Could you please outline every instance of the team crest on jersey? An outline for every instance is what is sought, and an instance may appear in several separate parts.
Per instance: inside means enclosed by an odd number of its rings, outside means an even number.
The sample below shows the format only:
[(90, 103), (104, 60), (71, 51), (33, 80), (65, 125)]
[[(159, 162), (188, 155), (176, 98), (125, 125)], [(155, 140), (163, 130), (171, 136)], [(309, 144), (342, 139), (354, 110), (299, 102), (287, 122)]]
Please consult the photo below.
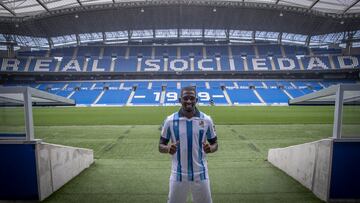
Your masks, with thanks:
[(204, 127), (204, 121), (202, 120), (199, 121), (199, 126), (202, 127)]

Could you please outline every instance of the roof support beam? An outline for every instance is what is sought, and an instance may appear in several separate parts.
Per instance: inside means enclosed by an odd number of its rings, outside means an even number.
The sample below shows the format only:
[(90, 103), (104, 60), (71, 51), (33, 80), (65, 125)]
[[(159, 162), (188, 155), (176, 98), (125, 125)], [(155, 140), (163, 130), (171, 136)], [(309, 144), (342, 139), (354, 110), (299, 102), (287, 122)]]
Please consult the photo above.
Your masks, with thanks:
[(278, 4), (280, 0), (278, 0), (274, 3), (277, 5)]
[(50, 11), (44, 3), (40, 0), (36, 0), (47, 12), (51, 12)]
[(308, 9), (311, 10), (319, 1), (320, 0), (315, 0), (310, 6)]
[(117, 3), (115, 1), (115, 0), (112, 0), (113, 4)]
[(1, 6), (6, 10), (12, 14), (12, 15), (16, 17), (16, 13), (5, 5), (1, 0), (0, 2), (0, 6)]
[(305, 41), (305, 46), (309, 47), (311, 38), (311, 35), (308, 35)]
[(360, 0), (358, 0), (354, 2), (346, 8), (343, 12), (344, 15), (349, 9), (350, 9), (358, 3), (360, 2)]
[(78, 3), (82, 8), (83, 6), (80, 0), (77, 0)]

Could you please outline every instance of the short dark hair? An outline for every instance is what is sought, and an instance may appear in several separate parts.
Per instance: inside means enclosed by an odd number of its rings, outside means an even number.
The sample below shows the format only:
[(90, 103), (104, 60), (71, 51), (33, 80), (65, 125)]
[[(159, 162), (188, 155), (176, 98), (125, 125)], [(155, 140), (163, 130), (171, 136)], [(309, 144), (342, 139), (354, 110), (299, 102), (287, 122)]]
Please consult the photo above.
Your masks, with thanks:
[(194, 91), (196, 96), (196, 88), (193, 86), (185, 86), (187, 87), (182, 87), (180, 96), (182, 96), (184, 91)]

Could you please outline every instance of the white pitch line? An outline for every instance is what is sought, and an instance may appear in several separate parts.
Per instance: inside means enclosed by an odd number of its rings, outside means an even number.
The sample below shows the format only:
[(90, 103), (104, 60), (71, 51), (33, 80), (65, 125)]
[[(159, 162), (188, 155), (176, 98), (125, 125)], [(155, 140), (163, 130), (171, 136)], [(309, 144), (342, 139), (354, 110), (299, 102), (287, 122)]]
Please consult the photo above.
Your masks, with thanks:
[(135, 95), (134, 98), (145, 98), (145, 95)]
[(225, 96), (223, 95), (212, 95), (213, 98), (223, 98)]

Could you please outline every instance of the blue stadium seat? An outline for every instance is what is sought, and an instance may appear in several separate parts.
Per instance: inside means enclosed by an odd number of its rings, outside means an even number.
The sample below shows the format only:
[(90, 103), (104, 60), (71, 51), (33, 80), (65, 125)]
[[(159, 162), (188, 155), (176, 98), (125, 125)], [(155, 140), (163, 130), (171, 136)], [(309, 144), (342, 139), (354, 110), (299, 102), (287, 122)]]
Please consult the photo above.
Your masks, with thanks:
[(224, 105), (228, 104), (222, 90), (219, 88), (207, 89), (203, 87), (199, 87), (201, 88), (197, 88), (198, 103), (204, 105), (211, 105), (210, 103), (212, 99), (214, 105)]
[[(61, 96), (67, 97), (71, 94), (71, 99), (75, 99), (78, 105), (92, 105), (103, 90), (105, 92), (96, 104), (99, 105), (125, 105), (134, 86), (137, 86), (134, 97), (132, 101), (132, 105), (159, 105), (161, 101), (162, 87), (165, 86), (164, 105), (179, 105), (178, 100), (180, 92), (180, 87), (178, 90), (178, 82), (181, 87), (195, 85), (197, 89), (200, 105), (209, 105), (211, 100), (217, 105), (228, 105), (221, 86), (225, 86), (231, 101), (236, 105), (246, 105), (261, 104), (260, 100), (256, 96), (253, 90), (248, 88), (253, 85), (266, 104), (286, 104), (289, 98), (284, 91), (285, 91), (294, 98), (317, 91), (323, 88), (334, 84), (345, 83), (357, 83), (353, 80), (293, 80), (289, 81), (281, 80), (191, 80), (156, 80), (152, 81), (138, 80), (128, 80), (126, 81), (103, 81), (99, 82), (85, 81), (64, 82), (20, 83), (5, 83), (4, 86), (30, 86)], [(211, 88), (207, 89), (206, 82)], [(279, 89), (280, 85), (284, 89)], [(103, 89), (108, 86), (108, 90)], [(151, 82), (151, 88), (149, 89)]]
[(318, 90), (323, 88), (319, 83), (319, 81), (294, 81), (296, 82), (292, 82), (300, 89), (308, 88), (313, 89), (314, 89)]
[(152, 51), (152, 47), (148, 46), (129, 46), (130, 50), (130, 57), (136, 57), (140, 55), (143, 56), (151, 56)]
[[(240, 56), (235, 56), (233, 57), (234, 63), (235, 64), (233, 64), (236, 72), (237, 71), (245, 71), (244, 59), (245, 61), (246, 59), (245, 57), (245, 59)], [(230, 69), (230, 62), (228, 62), (229, 64), (229, 71)], [(229, 60), (228, 58), (227, 60)]]
[(233, 56), (240, 56), (238, 57), (245, 55), (250, 56), (254, 56), (255, 54), (254, 47), (251, 45), (242, 45), (240, 46), (231, 46)]
[(75, 59), (71, 58), (73, 57), (64, 57), (63, 58), (60, 65), (60, 72), (82, 72), (84, 68), (84, 63), (86, 59), (85, 57), (78, 57)]
[(313, 48), (311, 49), (314, 55), (329, 54), (340, 54), (342, 53), (341, 49), (331, 48)]
[(56, 89), (50, 89), (48, 90), (47, 91), (47, 92), (52, 94), (56, 94), (60, 91), (62, 90)]
[(289, 90), (285, 90), (294, 98), (299, 97), (304, 95), (306, 94), (302, 91), (298, 89), (287, 89)]
[(258, 89), (256, 90), (265, 102), (265, 103), (269, 104), (278, 103), (288, 103), (289, 97), (280, 89)]
[(165, 82), (167, 86), (167, 88), (177, 88), (177, 81), (165, 81)]
[[(272, 69), (270, 59), (267, 57), (257, 58), (254, 56), (248, 56), (246, 60), (247, 60), (248, 65), (248, 69), (251, 71), (271, 71)], [(256, 61), (258, 65), (259, 66), (254, 66), (256, 65), (252, 62), (255, 61)], [(260, 65), (263, 64), (265, 65)]]
[[(297, 58), (295, 57), (297, 56), (288, 56), (284, 58), (282, 57), (273, 57), (273, 60), (275, 65), (275, 69), (278, 70), (300, 70), (300, 66)], [(281, 63), (281, 67), (280, 69), (280, 65)]]
[(124, 84), (124, 88), (128, 89), (133, 87), (136, 86), (138, 90), (139, 89), (147, 89), (148, 87), (149, 82), (147, 81), (125, 81)]
[(154, 59), (148, 56), (144, 56), (143, 58), (142, 56), (141, 67), (141, 71), (157, 72), (164, 71), (164, 61), (163, 57), (156, 58)]
[(192, 86), (196, 86), (196, 88), (204, 88), (206, 87), (205, 82), (206, 81), (181, 81), (181, 87)]
[(50, 53), (50, 56), (58, 56), (63, 57), (68, 56), (72, 57), (74, 53), (74, 49), (76, 48), (72, 47), (67, 47), (65, 48), (60, 48), (52, 49)]
[(287, 56), (304, 55), (309, 55), (309, 52), (307, 47), (294, 45), (283, 45), (286, 57)]
[(253, 90), (249, 89), (227, 89), (227, 92), (233, 104), (238, 105), (244, 105), (257, 104), (261, 103), (254, 93)]
[[(358, 65), (357, 61), (360, 61), (360, 56), (353, 56), (349, 57), (337, 55), (331, 56), (334, 66), (332, 68), (328, 54), (338, 54), (336, 49), (313, 49), (315, 56), (309, 56), (308, 48), (301, 46), (297, 46), (283, 45), (286, 55), (285, 59), (281, 56), (280, 45), (257, 45), (260, 54), (260, 58), (255, 58), (254, 45), (240, 45), (230, 46), (233, 54), (232, 58), (229, 57), (229, 45), (213, 45), (209, 46), (128, 46), (106, 47), (98, 46), (58, 48), (51, 50), (51, 57), (46, 58), (37, 56), (44, 56), (44, 51), (35, 51), (30, 54), (35, 57), (31, 61), (27, 56), (17, 57), (20, 62), (18, 66), (18, 72), (28, 71), (61, 72), (119, 72), (153, 71), (158, 72), (164, 71), (164, 55), (167, 55), (169, 62), (167, 71), (186, 72), (191, 71), (191, 59), (194, 59), (194, 71), (216, 71), (221, 69), (221, 71), (250, 71), (259, 70), (271, 71), (275, 68), (275, 70), (300, 70), (300, 65), (298, 61), (297, 55), (306, 55), (301, 60), (306, 72), (309, 69), (315, 70), (337, 68), (354, 68)], [(180, 59), (189, 66), (186, 70), (181, 69), (182, 65), (181, 61), (175, 62), (176, 70), (170, 69), (170, 62), (178, 59), (176, 54), (179, 47), (181, 54)], [(206, 59), (211, 61), (203, 61), (204, 70), (199, 69), (199, 60), (204, 60), (203, 53), (203, 48), (206, 48)], [(44, 60), (42, 67), (35, 70), (35, 63), (40, 60)], [(315, 58), (322, 62), (314, 65), (310, 65), (310, 60)], [(62, 60), (59, 67), (57, 68), (58, 61), (52, 56), (61, 56)], [(272, 59), (275, 67), (272, 66), (271, 60), (267, 53), (273, 53)], [(77, 57), (73, 58), (74, 50), (78, 48)], [(142, 56), (141, 63), (138, 68), (138, 56)], [(103, 47), (104, 51), (103, 56), (100, 58), (100, 51)], [(220, 54), (220, 65), (216, 62)], [(258, 68), (254, 65), (254, 61), (258, 61)], [(25, 69), (28, 61), (30, 61), (29, 68)], [(111, 69), (112, 60), (114, 63), (114, 69)], [(98, 60), (97, 66), (94, 66), (96, 60)], [(244, 61), (245, 58), (247, 65), (247, 70)], [(13, 71), (10, 67), (6, 71)], [(19, 56), (23, 53), (19, 51)], [(148, 64), (156, 64), (152, 66)]]
[(254, 86), (256, 88), (264, 88), (264, 84), (263, 86), (262, 81), (237, 81), (237, 83), (240, 89), (249, 89), (250, 86)]
[(277, 88), (281, 86), (285, 89), (294, 89), (294, 87), (292, 86), (290, 82), (284, 81), (266, 81), (264, 82), (268, 88)]
[(89, 89), (95, 84), (92, 82), (82, 82), (80, 88), (81, 86), (81, 89), (91, 90)]
[(180, 89), (178, 89), (175, 87), (170, 87), (168, 88), (167, 86), (166, 90), (164, 102), (164, 105), (167, 106), (180, 105), (179, 100), (178, 102), (178, 98), (180, 97)]
[[(160, 97), (161, 91), (155, 91), (151, 89), (137, 89), (135, 92), (135, 94), (131, 102), (133, 106), (134, 105), (159, 105), (160, 103)], [(158, 95), (160, 96), (157, 96)]]
[(211, 89), (216, 88), (221, 88), (221, 86), (225, 86), (227, 88), (231, 89), (235, 88), (234, 81), (227, 81), (221, 80), (218, 80), (214, 81), (209, 81), (209, 85)]
[(280, 46), (278, 45), (258, 45), (257, 48), (258, 46), (259, 55), (261, 56), (265, 56), (265, 57), (269, 55), (276, 56), (281, 56), (282, 54), (280, 48)]
[[(333, 60), (334, 64), (334, 65), (336, 68), (337, 69), (344, 68), (351, 69), (355, 68), (359, 68), (360, 56), (358, 55), (354, 56), (331, 56)], [(341, 66), (340, 64), (341, 62)]]
[(177, 55), (177, 47), (173, 46), (156, 46), (155, 49), (155, 54), (156, 58), (162, 58), (164, 55), (169, 56), (176, 57)]
[(20, 57), (24, 56), (28, 57), (26, 56), (41, 57), (45, 57), (48, 51), (46, 50), (41, 50), (37, 51), (23, 51), (17, 52), (17, 56)]
[(228, 50), (228, 46), (206, 46), (206, 51), (207, 57), (214, 57), (215, 59), (215, 56), (228, 56), (229, 54)]
[(304, 94), (307, 94), (315, 92), (314, 91), (308, 88), (299, 88), (298, 90)]
[(48, 83), (42, 83), (36, 88), (42, 90), (57, 89), (62, 89), (65, 85), (67, 83), (59, 82), (52, 82)]
[(152, 89), (160, 89), (163, 87), (161, 86), (165, 86), (168, 84), (164, 81), (152, 81)]
[(78, 48), (78, 51), (77, 56), (84, 56), (82, 57), (87, 56), (94, 56), (98, 57), (100, 54), (100, 47), (96, 46), (82, 46)]
[(77, 87), (80, 88), (81, 86), (81, 82), (69, 82), (66, 88), (68, 90), (73, 90)]
[(68, 97), (73, 91), (74, 90), (59, 90), (61, 91), (57, 91), (56, 94), (57, 95), (64, 97)]
[[(302, 59), (305, 71), (306, 70), (322, 70), (331, 69), (331, 64), (330, 66), (329, 58), (326, 56), (317, 56), (315, 57), (305, 57)], [(312, 63), (309, 62), (312, 60), (314, 60), (314, 62)]]
[[(56, 60), (52, 58), (35, 58), (31, 60), (29, 67), (29, 71), (32, 72), (34, 71), (39, 72), (54, 72), (55, 70), (56, 64), (58, 63), (57, 60)], [(35, 67), (38, 60), (40, 62), (41, 59), (43, 61), (40, 63), (45, 64), (37, 69), (39, 70), (35, 70)], [(22, 63), (25, 67), (25, 60), (23, 64), (23, 61), (24, 59), (23, 59), (19, 61), (21, 61), (21, 65)], [(48, 65), (45, 65), (46, 64)]]
[(104, 92), (104, 93), (97, 103), (95, 104), (104, 105), (125, 105), (128, 99), (131, 92), (130, 90), (108, 90)]
[[(104, 57), (101, 59), (100, 59), (97, 57), (93, 57), (88, 61), (87, 72), (110, 72), (111, 65), (111, 61), (112, 61), (111, 57)], [(98, 60), (97, 65), (94, 66), (94, 60)]]
[(93, 103), (94, 103), (95, 99), (98, 97), (101, 92), (101, 90), (79, 90), (81, 91), (77, 91), (69, 98), (75, 100), (76, 105), (89, 105)]
[(115, 61), (115, 68), (114, 66), (115, 72), (136, 72), (137, 68), (137, 62), (138, 58), (136, 57), (131, 57), (128, 59), (127, 59), (123, 57), (117, 57), (117, 59)]
[(192, 54), (198, 57), (201, 57), (202, 59), (203, 53), (202, 47), (204, 46), (182, 46), (180, 47), (181, 53), (181, 57), (188, 57)]
[(111, 90), (118, 90), (120, 86), (121, 83), (119, 82), (105, 81), (103, 82), (96, 82), (94, 88), (95, 89), (99, 90), (103, 90), (105, 88), (103, 87), (108, 87), (110, 91)]
[[(0, 58), (1, 65), (1, 69), (4, 69), (4, 71), (23, 71), (25, 70), (25, 68), (28, 58), (26, 57), (20, 57), (22, 58), (12, 59)], [(18, 66), (17, 64), (17, 69), (14, 67), (12, 67), (19, 62)]]
[(286, 56), (295, 56), (296, 54), (297, 47), (293, 45), (283, 45), (284, 51)]
[(103, 55), (105, 58), (105, 56), (109, 57), (114, 56), (121, 57), (125, 57), (126, 49), (126, 47), (118, 46), (116, 47), (104, 47), (104, 51)]

